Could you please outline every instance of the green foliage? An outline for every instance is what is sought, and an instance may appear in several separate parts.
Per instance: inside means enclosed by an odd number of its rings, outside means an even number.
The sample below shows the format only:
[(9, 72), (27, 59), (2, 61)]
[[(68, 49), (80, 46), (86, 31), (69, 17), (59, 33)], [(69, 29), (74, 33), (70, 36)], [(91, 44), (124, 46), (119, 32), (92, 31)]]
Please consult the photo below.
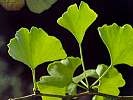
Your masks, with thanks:
[[(85, 2), (81, 1), (79, 8), (78, 8), (76, 4), (74, 4), (69, 7), (68, 8), (66, 12), (57, 20), (57, 23), (71, 32), (72, 32), (73, 35), (76, 39), (79, 45), (80, 51), (81, 60), (82, 64), (83, 71), (85, 72), (85, 67), (83, 59), (82, 50), (81, 44), (84, 36), (85, 34), (85, 32), (90, 25), (94, 22), (97, 16), (97, 14), (91, 9), (89, 7)], [(86, 72), (84, 75), (86, 83), (85, 84), (84, 83), (85, 87), (89, 87), (88, 80), (87, 82), (87, 77)], [(86, 16), (86, 19), (83, 17)]]
[[(118, 88), (121, 87), (123, 87), (125, 84), (125, 82), (123, 78), (122, 77), (121, 72), (120, 74), (114, 66), (108, 67), (107, 66), (102, 64), (103, 65), (98, 65), (97, 69), (96, 70), (96, 71), (99, 76), (100, 77), (101, 77), (99, 81), (99, 85), (97, 86), (98, 88), (98, 92), (112, 95), (116, 96), (119, 95), (119, 91), (120, 92)], [(101, 98), (97, 97), (99, 98), (95, 100), (104, 100), (103, 98), (105, 97), (99, 97)], [(106, 73), (104, 72), (107, 71)]]
[(35, 13), (39, 13), (37, 14), (41, 13), (46, 10), (50, 8), (57, 0), (26, 0), (27, 5), (30, 11), (34, 12)]
[(50, 76), (45, 76), (41, 77), (41, 79), (39, 83), (43, 83), (45, 85), (50, 85), (54, 86), (63, 87), (68, 85), (70, 85), (68, 84), (72, 82), (73, 74), (79, 65), (81, 65), (81, 61), (80, 58), (76, 57), (78, 58), (71, 57), (69, 57), (65, 59), (60, 61), (56, 61), (52, 63), (48, 66), (48, 72)]
[(112, 65), (125, 63), (126, 64), (133, 66), (133, 28), (129, 25), (127, 24), (121, 27), (116, 24), (113, 24), (108, 26), (106, 25), (105, 25), (101, 27), (98, 29), (101, 37), (104, 42), (106, 45), (109, 51), (111, 59)]
[[(63, 87), (51, 86), (39, 83), (39, 86), (38, 87), (41, 92), (42, 93), (46, 93), (56, 95), (64, 95), (65, 96), (66, 91), (66, 87)], [(61, 98), (53, 97), (46, 96), (42, 96), (42, 100), (63, 100)], [(59, 82), (58, 84), (60, 84)]]
[[(65, 95), (65, 93), (69, 92), (67, 91), (73, 92), (75, 89), (75, 85), (73, 85), (71, 84), (73, 80), (72, 81), (73, 75), (73, 74), (78, 66), (82, 63), (81, 62), (80, 58), (69, 57), (65, 59), (60, 61), (56, 61), (52, 63), (48, 66), (48, 72), (50, 76), (45, 76), (41, 77), (40, 81), (38, 83), (39, 90), (41, 93), (45, 93), (58, 94), (63, 95), (61, 94)], [(53, 98), (53, 99), (50, 97), (44, 97), (42, 98), (46, 98), (42, 100), (57, 100), (60, 98)], [(66, 89), (68, 88), (69, 90)]]
[(76, 4), (74, 4), (69, 7), (68, 8), (66, 12), (62, 15), (62, 17), (57, 20), (58, 24), (67, 29), (74, 35), (77, 40), (79, 44), (81, 44), (84, 36), (85, 34), (85, 32), (90, 25), (94, 22), (97, 16), (97, 14), (91, 9), (89, 7), (85, 2), (81, 1), (79, 8), (78, 8)]
[(98, 74), (97, 74), (95, 69), (91, 69), (87, 70), (81, 74), (73, 78), (73, 81), (76, 83), (78, 83), (86, 77), (84, 76), (89, 77), (96, 78), (97, 79), (99, 77)]
[(29, 67), (33, 69), (37, 67), (38, 65), (48, 61), (52, 61), (65, 58), (66, 56), (66, 54), (62, 47), (62, 46), (59, 40), (56, 38), (52, 36), (50, 36), (44, 31), (40, 28), (32, 27), (30, 31), (28, 29), (24, 28), (22, 28), (16, 33), (15, 38), (11, 39), (10, 43), (8, 45), (9, 49), (8, 53), (9, 51), (10, 56), (14, 58), (16, 60), (20, 61), (29, 66)]
[(99, 80), (98, 90), (99, 92), (108, 94), (115, 95), (117, 96), (119, 93), (119, 89), (117, 88), (122, 87), (125, 85), (125, 82), (123, 78), (122, 77), (122, 76), (117, 70), (114, 66), (111, 66), (110, 68), (105, 65), (99, 65), (96, 70), (96, 71), (100, 78), (102, 76), (104, 72), (108, 69), (107, 73)]
[[(122, 87), (126, 84), (121, 74), (117, 70), (114, 66), (117, 64), (122, 64), (124, 63), (133, 66), (133, 42), (132, 44), (133, 38), (133, 28), (129, 25), (125, 25), (121, 27), (116, 24), (110, 25), (105, 25), (102, 27), (98, 28), (101, 37), (103, 41), (108, 48), (111, 59), (111, 63), (109, 67), (103, 64), (98, 65), (97, 69), (91, 69), (85, 70), (85, 67), (83, 59), (82, 50), (81, 44), (86, 31), (89, 26), (96, 20), (97, 14), (91, 9), (89, 7), (86, 3), (82, 1), (79, 7), (79, 9), (76, 4), (71, 5), (58, 21), (57, 20), (58, 24), (67, 29), (74, 35), (79, 44), (80, 54), (81, 58), (75, 57), (67, 57), (67, 56), (59, 40), (53, 36), (49, 36), (46, 32), (39, 28), (32, 27), (30, 31), (26, 28), (22, 28), (16, 33), (15, 38), (11, 39), (10, 43), (8, 44), (10, 56), (17, 60), (22, 62), (27, 65), (32, 69), (33, 74), (33, 78), (34, 88), (38, 88), (41, 93), (66, 96), (64, 95), (67, 93), (70, 95), (76, 95), (77, 91), (76, 90), (78, 86), (86, 90), (90, 90), (111, 95), (118, 96), (120, 91), (119, 92), (119, 87)], [(49, 75), (42, 76), (36, 84), (35, 77), (35, 68), (40, 64), (44, 63), (49, 61), (53, 61), (48, 66), (47, 70)], [(93, 100), (114, 100), (117, 98), (110, 97), (94, 96)], [(82, 64), (83, 69), (83, 73), (77, 76), (73, 77), (75, 70)], [(42, 96), (43, 100), (61, 100), (61, 98), (54, 97)], [(88, 82), (87, 77), (91, 77), (97, 79), (93, 84), (89, 86)], [(43, 4), (43, 1), (40, 0), (39, 2)], [(34, 5), (33, 8), (37, 8)], [(33, 0), (32, 3), (36, 2)], [(56, 62), (55, 60), (60, 60)], [(84, 81), (85, 78), (86, 84)], [(43, 10), (39, 10), (40, 12)], [(81, 81), (82, 85), (80, 83)], [(48, 1), (51, 2), (53, 1)]]

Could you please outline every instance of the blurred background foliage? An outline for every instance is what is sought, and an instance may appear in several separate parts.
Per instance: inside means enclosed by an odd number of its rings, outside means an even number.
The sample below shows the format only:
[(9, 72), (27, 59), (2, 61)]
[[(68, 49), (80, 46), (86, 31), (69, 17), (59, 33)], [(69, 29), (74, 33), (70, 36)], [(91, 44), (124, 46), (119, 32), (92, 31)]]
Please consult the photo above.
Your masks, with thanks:
[[(31, 26), (41, 27), (42, 28), (51, 35), (55, 36), (60, 39), (62, 43), (64, 48), (69, 56), (71, 55), (74, 56), (79, 56), (79, 51), (77, 51), (78, 45), (77, 43), (70, 33), (70, 32), (64, 29), (57, 24), (56, 20), (61, 16), (64, 11), (66, 11), (67, 7), (72, 4), (75, 3), (79, 4), (81, 0), (58, 0), (55, 2), (51, 3), (48, 7), (41, 9), (42, 10), (35, 9), (34, 11), (29, 8), (24, 0), (0, 0), (0, 55), (0, 100), (6, 100), (10, 97), (16, 97), (31, 94), (33, 85), (32, 84), (32, 78), (30, 69), (23, 64), (19, 62), (14, 60), (8, 55), (8, 51), (7, 44), (11, 38), (13, 38), (17, 30), (22, 27), (31, 28)], [(133, 5), (133, 0), (82, 0), (86, 2), (87, 2), (94, 11), (99, 15), (97, 19), (91, 26), (87, 31), (82, 46), (83, 44), (84, 59), (87, 70), (89, 68), (95, 68), (99, 64), (105, 63), (105, 64), (109, 65), (110, 63), (109, 55), (106, 47), (105, 47), (98, 34), (97, 28), (102, 25), (105, 24), (111, 24), (114, 22), (118, 24), (119, 25), (129, 24), (133, 25), (133, 11), (132, 13)], [(129, 67), (126, 65), (117, 65), (118, 70), (122, 73), (124, 78), (127, 82), (125, 87), (121, 88), (121, 94), (119, 95), (132, 95), (133, 93), (133, 68)], [(47, 74), (46, 67), (48, 64), (48, 62), (37, 67), (36, 72), (37, 76), (36, 77), (38, 81), (41, 75)], [(8, 1), (18, 2), (13, 5), (9, 5), (5, 7), (2, 3), (6, 3)], [(82, 69), (78, 68), (75, 74), (81, 73)], [(39, 98), (31, 98), (31, 100), (42, 100)], [(89, 100), (85, 98), (87, 97), (83, 97), (82, 100)], [(35, 1), (42, 2), (42, 0), (36, 0), (32, 0)], [(46, 6), (49, 4), (45, 3), (43, 4)], [(44, 1), (53, 1), (51, 0), (43, 0)], [(17, 7), (16, 4), (20, 4)], [(80, 93), (83, 90), (79, 90)], [(9, 7), (9, 9), (6, 8)], [(39, 8), (40, 9), (40, 5)]]
[(22, 9), (26, 4), (30, 11), (32, 11), (34, 13), (41, 13), (46, 10), (50, 8), (57, 0), (0, 0), (0, 5), (5, 9), (9, 11), (18, 11)]

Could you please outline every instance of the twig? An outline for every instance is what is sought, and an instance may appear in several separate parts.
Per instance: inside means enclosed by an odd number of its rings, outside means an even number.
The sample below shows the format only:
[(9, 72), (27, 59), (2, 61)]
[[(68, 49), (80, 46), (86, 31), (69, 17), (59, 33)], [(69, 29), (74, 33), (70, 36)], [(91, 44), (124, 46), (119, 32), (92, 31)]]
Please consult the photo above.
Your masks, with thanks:
[(26, 100), (28, 98), (40, 96), (47, 96), (51, 97), (62, 98), (62, 100), (74, 100), (80, 98), (80, 97), (90, 95), (91, 96), (96, 95), (106, 97), (110, 97), (115, 99), (113, 100), (133, 100), (133, 96), (116, 96), (102, 93), (97, 92), (93, 92), (85, 91), (87, 92), (83, 92), (76, 95), (67, 95), (65, 96), (61, 95), (47, 94), (41, 93), (33, 94), (21, 97), (15, 98), (11, 98), (7, 100), (24, 100), (25, 99)]
[(133, 100), (133, 96), (116, 96), (102, 93), (96, 92), (92, 92), (86, 91), (88, 92), (83, 92), (79, 94), (72, 96), (72, 98), (78, 98), (83, 96), (92, 95), (92, 96), (95, 95), (106, 97), (111, 97), (115, 99), (116, 100)]
[(15, 98), (11, 98), (7, 100), (24, 100), (25, 98), (25, 100), (32, 97), (45, 96), (52, 97), (63, 98), (65, 96), (60, 95), (48, 94), (40, 93), (36, 93), (38, 94), (33, 94), (21, 97)]
[(32, 95), (22, 96), (24, 97), (12, 98), (7, 99), (9, 100), (21, 100), (25, 99), (36, 96), (36, 94), (30, 94)]

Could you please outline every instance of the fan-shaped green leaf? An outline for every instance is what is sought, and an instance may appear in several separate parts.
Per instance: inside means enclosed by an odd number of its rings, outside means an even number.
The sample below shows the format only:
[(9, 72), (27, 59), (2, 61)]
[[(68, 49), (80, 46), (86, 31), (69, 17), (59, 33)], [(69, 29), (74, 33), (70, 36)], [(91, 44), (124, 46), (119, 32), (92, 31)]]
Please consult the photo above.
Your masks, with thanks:
[[(107, 66), (102, 64), (103, 65), (98, 65), (97, 69), (96, 70), (96, 71), (100, 78), (101, 76), (103, 77), (99, 80), (98, 91), (98, 92), (112, 95), (117, 96), (119, 93), (119, 89), (117, 88), (122, 87), (125, 85), (125, 82), (123, 78), (122, 77), (121, 73), (119, 73), (115, 67), (111, 66), (109, 70), (108, 67)], [(104, 100), (103, 97), (96, 97), (99, 98), (95, 100)], [(108, 70), (103, 76), (103, 73), (108, 69)]]
[(57, 22), (58, 22), (58, 24), (67, 29), (74, 35), (78, 42), (79, 43), (81, 43), (83, 39), (85, 32), (90, 25), (94, 22), (97, 16), (97, 15), (93, 10), (89, 8), (88, 4), (82, 1), (81, 2), (81, 3), (79, 7), (79, 9), (76, 4), (74, 4), (70, 6), (69, 7), (65, 13), (63, 14), (61, 18), (59, 18)]
[(34, 69), (35, 68), (40, 64), (44, 63), (44, 62), (56, 60), (65, 58), (66, 56), (66, 54), (62, 47), (61, 43), (58, 39), (53, 36), (50, 36), (44, 31), (40, 28), (32, 27), (30, 31), (28, 29), (24, 28), (22, 28), (16, 33), (15, 38), (11, 39), (10, 43), (8, 45), (9, 49), (9, 53), (11, 57), (12, 57), (16, 60), (20, 61), (29, 66), (29, 67)]
[(49, 72), (50, 76), (45, 76), (41, 77), (41, 79), (39, 83), (41, 82), (41, 83), (54, 86), (63, 87), (70, 84), (72, 81), (73, 76), (74, 72), (76, 69), (81, 63), (81, 62), (80, 58), (76, 57), (77, 58), (71, 57), (69, 57), (65, 59), (60, 61), (56, 61), (50, 64), (49, 63), (48, 70), (48, 74)]
[[(65, 59), (60, 61), (56, 61), (52, 63), (48, 66), (48, 72), (50, 76), (45, 76), (41, 77), (40, 81), (38, 83), (39, 91), (43, 93), (49, 93), (61, 95), (65, 95), (65, 93), (70, 92), (72, 92), (69, 94), (73, 94), (71, 93), (75, 92), (75, 85), (73, 84), (72, 86), (71, 82), (72, 84), (72, 80), (74, 72), (76, 69), (81, 63), (81, 62), (80, 58), (76, 57), (77, 58), (71, 57), (69, 57)], [(55, 98), (51, 99), (53, 98), (42, 97), (44, 98), (48, 98), (45, 100), (60, 100), (59, 98), (53, 99)], [(57, 91), (55, 90), (58, 89)], [(50, 87), (50, 91), (49, 89)], [(60, 91), (62, 92), (59, 92)]]
[(121, 27), (116, 24), (113, 24), (109, 26), (105, 25), (102, 27), (101, 27), (98, 29), (101, 37), (104, 42), (106, 45), (109, 51), (111, 59), (112, 64), (114, 65), (115, 64), (119, 64), (123, 63), (128, 64), (132, 66), (133, 66), (133, 28), (129, 25), (127, 24)]
[(50, 8), (57, 0), (26, 0), (27, 5), (30, 10), (35, 13), (41, 13), (46, 10)]

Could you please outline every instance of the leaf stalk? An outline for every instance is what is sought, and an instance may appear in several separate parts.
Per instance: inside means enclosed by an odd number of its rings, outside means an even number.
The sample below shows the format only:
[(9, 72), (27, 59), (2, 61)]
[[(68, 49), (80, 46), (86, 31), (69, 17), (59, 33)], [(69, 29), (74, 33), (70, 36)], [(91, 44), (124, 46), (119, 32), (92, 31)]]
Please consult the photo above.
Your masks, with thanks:
[(35, 76), (35, 69), (31, 69), (32, 71), (33, 83), (33, 92), (35, 93), (38, 89)]
[(104, 72), (93, 84), (89, 87), (92, 87), (96, 85), (99, 81), (109, 70), (112, 66), (111, 64), (105, 72), (104, 70)]
[[(85, 72), (85, 67), (83, 58), (83, 54), (81, 44), (79, 44), (80, 54), (82, 64), (83, 72)], [(86, 88), (89, 88), (89, 84), (85, 73), (84, 78), (85, 76), (86, 85), (84, 85), (88, 87)]]

